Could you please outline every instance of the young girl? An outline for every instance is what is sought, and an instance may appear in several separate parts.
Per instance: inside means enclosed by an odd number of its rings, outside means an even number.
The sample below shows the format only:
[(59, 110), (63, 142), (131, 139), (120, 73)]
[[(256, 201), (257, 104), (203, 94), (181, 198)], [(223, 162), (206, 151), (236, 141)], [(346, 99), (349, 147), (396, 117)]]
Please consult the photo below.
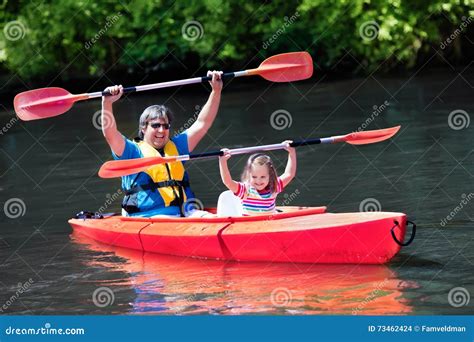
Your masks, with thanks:
[(242, 208), (244, 216), (263, 214), (270, 214), (275, 212), (275, 204), (277, 195), (286, 187), (295, 176), (297, 163), (295, 149), (290, 146), (291, 141), (285, 141), (286, 149), (289, 153), (288, 160), (284, 173), (278, 178), (276, 170), (270, 157), (260, 153), (250, 156), (242, 175), (242, 182), (237, 182), (232, 179), (227, 163), (227, 161), (231, 156), (228, 149), (223, 149), (224, 155), (219, 158), (220, 173), (223, 182), (242, 202)]

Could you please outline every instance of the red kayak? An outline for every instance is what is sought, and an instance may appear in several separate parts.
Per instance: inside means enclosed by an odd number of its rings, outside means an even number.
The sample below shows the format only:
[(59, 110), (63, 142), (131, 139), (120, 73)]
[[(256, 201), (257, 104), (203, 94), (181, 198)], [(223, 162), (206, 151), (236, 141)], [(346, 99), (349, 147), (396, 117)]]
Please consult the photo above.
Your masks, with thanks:
[(278, 213), (270, 215), (239, 217), (185, 218), (137, 218), (114, 215), (101, 218), (77, 218), (68, 220), (74, 231), (106, 244), (154, 253), (203, 258), (226, 260), (313, 263), (350, 263), (379, 264), (386, 263), (396, 255), (402, 246), (410, 243), (414, 239), (415, 225), (409, 242), (404, 243), (407, 222), (405, 214), (388, 212), (326, 213), (326, 207), (280, 207)]

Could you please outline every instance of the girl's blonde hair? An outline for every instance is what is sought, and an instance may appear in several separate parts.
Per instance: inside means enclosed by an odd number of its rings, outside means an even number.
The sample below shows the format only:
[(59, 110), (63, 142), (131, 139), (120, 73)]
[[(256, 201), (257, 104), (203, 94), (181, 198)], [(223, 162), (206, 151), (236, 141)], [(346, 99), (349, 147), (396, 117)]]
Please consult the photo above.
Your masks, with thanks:
[(278, 178), (276, 170), (271, 159), (268, 155), (258, 153), (250, 156), (245, 167), (241, 177), (242, 182), (246, 183), (250, 183), (251, 177), (251, 172), (252, 166), (259, 165), (263, 166), (263, 165), (267, 166), (269, 173), (269, 183), (268, 185), (269, 189), (272, 193), (276, 193), (278, 186)]

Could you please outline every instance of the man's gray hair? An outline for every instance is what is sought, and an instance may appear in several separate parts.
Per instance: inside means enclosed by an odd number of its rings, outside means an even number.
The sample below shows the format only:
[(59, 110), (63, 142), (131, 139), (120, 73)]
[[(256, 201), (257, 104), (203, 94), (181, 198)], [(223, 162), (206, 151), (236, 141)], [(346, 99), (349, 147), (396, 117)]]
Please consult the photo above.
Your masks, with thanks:
[(141, 115), (139, 121), (139, 125), (138, 134), (140, 139), (143, 139), (144, 136), (142, 131), (147, 125), (151, 121), (157, 119), (166, 119), (169, 124), (171, 124), (174, 118), (172, 113), (169, 108), (163, 105), (153, 105), (146, 108)]

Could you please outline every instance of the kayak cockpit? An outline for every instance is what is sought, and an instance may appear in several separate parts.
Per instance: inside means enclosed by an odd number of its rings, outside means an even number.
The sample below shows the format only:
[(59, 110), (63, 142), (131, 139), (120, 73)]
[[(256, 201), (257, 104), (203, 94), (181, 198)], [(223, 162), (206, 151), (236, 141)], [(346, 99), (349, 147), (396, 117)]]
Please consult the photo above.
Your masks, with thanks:
[[(122, 216), (120, 220), (127, 221), (135, 221), (158, 222), (174, 222), (179, 221), (185, 223), (199, 222), (216, 223), (248, 222), (255, 222), (279, 220), (281, 219), (305, 216), (326, 213), (327, 206), (315, 207), (281, 206), (283, 207), (277, 207), (277, 211), (276, 213), (251, 216), (227, 217), (172, 217), (174, 216), (166, 217), (155, 217), (151, 218), (141, 217), (128, 217)], [(216, 208), (205, 208), (205, 210), (212, 214), (216, 214), (217, 210)]]

